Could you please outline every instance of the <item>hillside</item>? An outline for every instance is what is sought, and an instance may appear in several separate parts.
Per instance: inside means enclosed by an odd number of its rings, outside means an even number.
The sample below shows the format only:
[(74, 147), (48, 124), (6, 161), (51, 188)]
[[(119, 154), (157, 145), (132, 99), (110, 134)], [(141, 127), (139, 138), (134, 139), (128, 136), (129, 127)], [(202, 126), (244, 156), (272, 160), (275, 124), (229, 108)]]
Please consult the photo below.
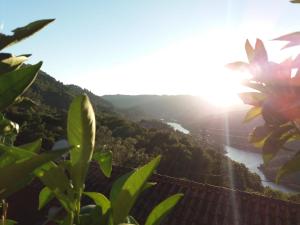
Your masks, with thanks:
[(247, 150), (251, 150), (255, 149), (248, 143), (248, 135), (256, 125), (262, 123), (260, 119), (254, 121), (250, 123), (244, 123), (243, 121), (249, 107), (245, 105), (236, 106), (229, 109), (220, 109), (199, 97), (186, 95), (169, 96), (165, 95), (161, 96), (157, 95), (138, 95), (134, 96), (126, 95), (107, 95), (102, 97), (109, 102), (120, 112), (129, 119), (134, 121), (142, 119), (163, 119), (167, 121), (176, 121), (181, 124), (194, 134), (200, 138), (206, 138), (210, 137), (211, 141), (217, 144), (228, 144), (228, 139), (231, 146)]
[[(139, 95), (135, 96), (125, 95), (111, 95), (102, 97), (112, 103), (116, 109), (129, 119), (134, 120), (143, 118), (150, 119), (164, 119), (167, 121), (175, 121), (181, 124), (190, 131), (195, 138), (209, 146), (219, 146), (228, 145), (243, 150), (258, 152), (261, 151), (248, 142), (249, 136), (254, 127), (264, 124), (263, 119), (259, 117), (248, 123), (243, 121), (249, 107), (245, 105), (239, 107), (235, 107), (228, 110), (220, 110), (198, 97), (185, 95), (186, 96), (169, 96), (147, 95)], [(267, 166), (262, 165), (261, 168), (269, 179), (274, 180), (276, 176), (276, 172), (294, 153), (283, 152), (282, 154), (278, 154)], [(299, 188), (299, 173), (282, 179), (286, 185), (297, 189)], [(222, 147), (220, 148), (212, 147), (215, 149), (219, 149), (221, 153), (224, 151)], [(295, 150), (298, 147), (294, 146)]]
[(114, 105), (117, 109), (125, 114), (129, 118), (133, 120), (142, 119), (163, 119), (171, 121), (173, 120), (178, 121), (187, 121), (193, 119), (198, 119), (202, 117), (207, 116), (211, 114), (211, 112), (217, 112), (216, 110), (217, 108), (211, 105), (199, 97), (196, 96), (184, 95), (121, 95), (105, 95), (101, 97)]
[[(71, 100), (76, 94), (85, 91), (90, 96), (96, 112), (97, 128), (96, 140), (97, 148), (105, 148), (113, 151), (113, 161), (115, 165), (130, 167), (140, 166), (154, 157), (159, 154), (163, 156), (158, 172), (167, 175), (177, 177), (191, 179), (200, 182), (251, 191), (264, 192), (260, 179), (256, 174), (250, 173), (244, 165), (232, 161), (218, 151), (218, 147), (208, 146), (206, 140), (199, 141), (199, 139), (189, 135), (174, 131), (173, 129), (157, 120), (145, 120), (138, 122), (131, 121), (121, 116), (110, 103), (98, 96), (79, 87), (71, 85), (65, 85), (44, 73), (40, 73), (38, 79), (28, 91), (25, 96), (32, 99), (12, 106), (6, 111), (6, 116), (20, 124), (21, 131), (16, 140), (17, 145), (26, 142), (32, 141), (38, 138), (43, 138), (43, 150), (48, 151), (53, 145), (58, 140), (66, 138), (66, 121), (67, 109)], [(228, 170), (232, 171), (232, 177), (228, 176)], [(176, 99), (172, 104), (176, 107)], [(167, 106), (163, 109), (167, 110)]]

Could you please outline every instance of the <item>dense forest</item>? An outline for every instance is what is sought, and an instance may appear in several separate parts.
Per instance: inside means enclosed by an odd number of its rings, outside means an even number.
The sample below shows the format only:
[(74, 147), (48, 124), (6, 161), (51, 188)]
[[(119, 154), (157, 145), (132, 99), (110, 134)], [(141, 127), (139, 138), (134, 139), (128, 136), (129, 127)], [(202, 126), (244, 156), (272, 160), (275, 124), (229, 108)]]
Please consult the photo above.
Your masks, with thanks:
[[(264, 188), (261, 183), (259, 176), (250, 172), (244, 165), (235, 162), (226, 157), (218, 146), (209, 145), (206, 140), (202, 140), (189, 134), (184, 134), (178, 131), (174, 131), (170, 126), (158, 120), (142, 120), (133, 122), (125, 117), (122, 111), (117, 110), (113, 105), (104, 99), (95, 95), (89, 91), (73, 85), (65, 85), (43, 72), (40, 72), (36, 81), (25, 94), (24, 100), (9, 107), (5, 113), (7, 117), (20, 124), (20, 133), (15, 141), (17, 145), (40, 138), (43, 138), (43, 151), (49, 151), (55, 142), (66, 138), (66, 123), (67, 109), (73, 97), (78, 94), (84, 92), (88, 93), (96, 112), (97, 128), (96, 145), (99, 150), (104, 148), (113, 152), (113, 164), (128, 167), (136, 167), (144, 164), (151, 159), (160, 154), (163, 156), (162, 161), (158, 169), (159, 173), (185, 179), (191, 179), (195, 181), (247, 191), (252, 191), (267, 194), (273, 196), (282, 197), (282, 195), (269, 189)], [(228, 175), (229, 169), (232, 172), (233, 180)]]

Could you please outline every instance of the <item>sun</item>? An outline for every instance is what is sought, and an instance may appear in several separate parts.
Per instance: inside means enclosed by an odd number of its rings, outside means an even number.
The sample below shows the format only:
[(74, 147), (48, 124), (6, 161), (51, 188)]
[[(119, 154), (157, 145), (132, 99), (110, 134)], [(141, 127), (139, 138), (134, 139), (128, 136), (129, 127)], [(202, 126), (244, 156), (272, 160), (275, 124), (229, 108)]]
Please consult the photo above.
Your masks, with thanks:
[[(185, 66), (190, 69), (192, 78), (190, 83), (188, 84), (193, 93), (203, 98), (210, 103), (219, 107), (228, 107), (239, 104), (243, 104), (237, 94), (249, 90), (242, 85), (242, 81), (251, 77), (247, 72), (238, 72), (230, 70), (225, 66), (232, 60), (233, 56), (239, 58), (234, 50), (235, 42), (235, 36), (223, 30), (216, 30), (218, 31), (213, 31), (206, 35), (201, 37), (201, 43), (199, 46), (199, 40), (195, 39), (195, 43), (190, 43), (190, 45), (195, 47), (187, 48), (186, 54), (192, 58), (196, 58), (198, 62), (192, 63), (192, 59), (188, 60), (189, 64)], [(243, 46), (243, 40), (240, 45)], [(222, 41), (220, 41), (220, 37), (222, 37)]]
[(191, 88), (194, 89), (194, 93), (207, 101), (213, 105), (221, 108), (225, 107), (229, 107), (243, 103), (237, 95), (247, 89), (242, 85), (242, 81), (248, 78), (248, 74), (233, 72), (224, 67), (224, 65), (220, 65), (219, 69), (213, 72), (215, 73), (211, 75), (211, 70), (205, 71), (205, 69), (201, 70), (207, 75), (199, 76), (197, 78), (197, 82), (194, 82), (198, 85), (191, 84)]

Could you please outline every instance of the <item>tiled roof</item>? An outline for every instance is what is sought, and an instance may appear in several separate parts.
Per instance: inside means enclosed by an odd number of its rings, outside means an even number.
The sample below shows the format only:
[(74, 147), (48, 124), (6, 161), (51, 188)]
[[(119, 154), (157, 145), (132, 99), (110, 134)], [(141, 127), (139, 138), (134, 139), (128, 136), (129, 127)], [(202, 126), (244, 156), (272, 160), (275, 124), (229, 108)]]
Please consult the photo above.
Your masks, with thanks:
[[(191, 181), (155, 174), (151, 180), (158, 183), (155, 186), (145, 191), (140, 197), (131, 214), (142, 224), (153, 207), (161, 201), (171, 195), (177, 193), (184, 193), (184, 197), (172, 212), (166, 219), (163, 224), (168, 225), (300, 225), (300, 204), (297, 204), (275, 199), (265, 197), (258, 195), (205, 184), (198, 183)], [(28, 199), (31, 195), (36, 197), (30, 201), (17, 204), (18, 199), (21, 195), (17, 194), (12, 201), (11, 214), (15, 219), (19, 219), (21, 225), (26, 224), (34, 225), (31, 221), (37, 220), (41, 216), (34, 213), (37, 206), (36, 192), (42, 187), (38, 184), (34, 184), (24, 190)], [(114, 167), (112, 177), (108, 179), (104, 178), (97, 165), (93, 164), (90, 169), (87, 179), (86, 186), (86, 191), (97, 191), (108, 195), (111, 186), (114, 180), (130, 170), (126, 168)], [(18, 215), (20, 211), (17, 207), (22, 208), (23, 204), (23, 215)], [(24, 192), (21, 197), (24, 198)]]

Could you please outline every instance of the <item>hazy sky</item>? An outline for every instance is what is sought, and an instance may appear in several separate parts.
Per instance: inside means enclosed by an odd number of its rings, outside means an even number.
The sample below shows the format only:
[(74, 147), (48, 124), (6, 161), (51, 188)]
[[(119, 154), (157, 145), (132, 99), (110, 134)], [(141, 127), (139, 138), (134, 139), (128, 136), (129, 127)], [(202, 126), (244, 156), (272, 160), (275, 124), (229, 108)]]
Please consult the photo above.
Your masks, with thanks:
[(247, 37), (253, 42), (257, 36), (268, 42), (267, 46), (275, 58), (280, 54), (278, 44), (269, 40), (277, 36), (291, 32), (300, 30), (300, 5), (291, 4), (288, 0), (175, 0), (87, 0), (83, 1), (75, 0), (0, 0), (0, 30), (6, 33), (17, 27), (38, 19), (47, 18), (56, 18), (55, 22), (33, 37), (7, 50), (15, 54), (24, 53), (32, 53), (31, 63), (43, 60), (44, 64), (42, 69), (64, 83), (73, 83), (89, 89), (98, 94), (173, 94), (193, 94), (207, 96), (213, 99), (218, 97), (213, 91), (226, 92), (223, 84), (227, 85), (227, 96), (231, 95), (239, 88), (232, 84), (236, 79), (234, 74), (225, 70), (223, 65), (234, 60), (245, 59), (243, 46)]

